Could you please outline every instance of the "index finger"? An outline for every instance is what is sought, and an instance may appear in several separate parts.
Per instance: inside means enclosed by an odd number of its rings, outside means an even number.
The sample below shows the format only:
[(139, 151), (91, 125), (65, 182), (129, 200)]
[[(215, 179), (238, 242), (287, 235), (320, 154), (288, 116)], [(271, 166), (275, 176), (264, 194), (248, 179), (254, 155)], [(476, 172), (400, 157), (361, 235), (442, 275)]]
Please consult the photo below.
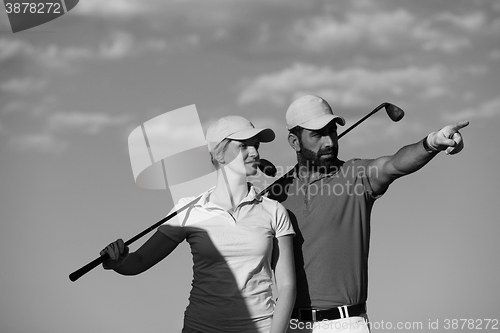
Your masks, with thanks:
[(469, 125), (469, 121), (461, 121), (463, 122), (459, 122), (453, 125), (452, 124), (450, 130), (451, 128), (452, 133), (459, 131), (460, 129), (465, 127)]
[(116, 242), (118, 246), (119, 254), (122, 254), (124, 251), (125, 246), (123, 241), (122, 239), (118, 239)]

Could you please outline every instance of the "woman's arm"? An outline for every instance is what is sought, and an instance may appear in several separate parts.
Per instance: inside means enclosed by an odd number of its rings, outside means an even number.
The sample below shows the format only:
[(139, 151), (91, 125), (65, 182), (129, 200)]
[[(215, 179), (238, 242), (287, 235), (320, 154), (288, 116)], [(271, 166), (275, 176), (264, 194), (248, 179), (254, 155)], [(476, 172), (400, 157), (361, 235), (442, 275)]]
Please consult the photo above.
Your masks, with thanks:
[(103, 263), (103, 267), (106, 269), (112, 269), (118, 273), (124, 275), (137, 275), (149, 269), (167, 256), (177, 247), (178, 243), (162, 233), (158, 231), (149, 239), (135, 252), (128, 254), (128, 248), (124, 245), (123, 240), (120, 239), (112, 243), (101, 252), (101, 256), (108, 252), (110, 258)]
[(287, 235), (275, 239), (274, 242), (272, 264), (275, 274), (277, 291), (278, 295), (273, 317), (270, 333), (282, 333), (286, 332), (289, 326), (289, 322), (296, 295), (295, 276), (293, 249), (293, 235)]

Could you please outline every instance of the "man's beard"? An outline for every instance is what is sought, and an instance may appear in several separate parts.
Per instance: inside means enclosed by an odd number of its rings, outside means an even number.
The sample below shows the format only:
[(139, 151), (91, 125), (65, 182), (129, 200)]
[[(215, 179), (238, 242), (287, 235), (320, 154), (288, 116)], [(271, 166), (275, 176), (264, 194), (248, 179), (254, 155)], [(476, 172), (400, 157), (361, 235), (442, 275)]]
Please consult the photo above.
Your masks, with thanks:
[[(297, 152), (299, 165), (301, 166), (305, 166), (309, 169), (314, 171), (318, 171), (321, 173), (328, 173), (331, 169), (337, 165), (337, 157), (338, 151), (335, 147), (325, 148), (321, 149), (316, 153), (306, 148), (300, 142), (300, 150), (301, 151)], [(331, 155), (330, 157), (321, 157), (325, 155)]]

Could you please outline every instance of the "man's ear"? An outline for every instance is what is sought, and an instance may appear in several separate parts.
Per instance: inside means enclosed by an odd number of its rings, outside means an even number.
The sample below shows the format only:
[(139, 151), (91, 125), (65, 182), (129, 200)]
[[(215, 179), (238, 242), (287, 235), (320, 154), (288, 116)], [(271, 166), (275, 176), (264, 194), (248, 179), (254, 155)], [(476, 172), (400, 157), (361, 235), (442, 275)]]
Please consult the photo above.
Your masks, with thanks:
[(294, 134), (290, 132), (289, 131), (288, 137), (288, 141), (291, 147), (297, 152), (301, 151), (300, 150), (300, 145), (299, 138)]

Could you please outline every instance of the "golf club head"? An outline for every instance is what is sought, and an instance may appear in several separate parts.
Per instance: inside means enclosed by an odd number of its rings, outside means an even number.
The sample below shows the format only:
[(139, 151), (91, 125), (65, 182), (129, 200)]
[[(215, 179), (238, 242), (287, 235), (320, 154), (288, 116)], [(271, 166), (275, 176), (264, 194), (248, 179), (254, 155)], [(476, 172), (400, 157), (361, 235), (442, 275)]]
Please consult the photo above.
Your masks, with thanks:
[(386, 111), (388, 115), (392, 121), (397, 122), (403, 118), (404, 116), (404, 111), (395, 105), (390, 103), (386, 103), (385, 108)]
[(277, 169), (274, 164), (269, 161), (265, 159), (261, 158), (260, 160), (260, 164), (258, 166), (261, 171), (267, 176), (271, 177), (275, 177), (277, 173)]

